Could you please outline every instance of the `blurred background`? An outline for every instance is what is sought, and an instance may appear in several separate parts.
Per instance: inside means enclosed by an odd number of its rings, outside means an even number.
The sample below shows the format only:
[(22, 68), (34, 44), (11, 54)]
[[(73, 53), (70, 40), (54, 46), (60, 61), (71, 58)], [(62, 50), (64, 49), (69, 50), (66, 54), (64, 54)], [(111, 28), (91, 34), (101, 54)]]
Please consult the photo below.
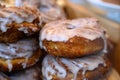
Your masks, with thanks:
[[(89, 11), (93, 12), (101, 16), (109, 19), (115, 22), (120, 23), (120, 0), (57, 0), (58, 2), (69, 1), (76, 4), (86, 7)], [(0, 0), (0, 2), (5, 3), (5, 4), (8, 3), (7, 5), (13, 5), (15, 1), (16, 0)]]
[(120, 0), (70, 0), (70, 1), (79, 5), (81, 5), (85, 7), (88, 7), (86, 8), (93, 12), (103, 17), (107, 18), (116, 22), (120, 23)]

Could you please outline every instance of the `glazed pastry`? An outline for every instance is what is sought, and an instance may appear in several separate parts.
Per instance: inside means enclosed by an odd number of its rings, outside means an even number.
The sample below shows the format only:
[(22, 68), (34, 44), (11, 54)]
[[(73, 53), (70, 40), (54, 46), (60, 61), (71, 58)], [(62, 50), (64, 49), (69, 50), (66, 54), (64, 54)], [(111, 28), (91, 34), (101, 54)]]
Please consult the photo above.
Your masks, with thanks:
[(38, 67), (36, 66), (34, 67), (20, 71), (19, 72), (11, 73), (11, 75), (9, 76), (11, 80), (42, 80), (41, 77), (41, 69)]
[(82, 19), (68, 20), (61, 20), (52, 22), (45, 25), (42, 29), (40, 33), (40, 38), (39, 36), (40, 44), (39, 42), (40, 47), (47, 51), (50, 54), (56, 56), (71, 58), (74, 58), (83, 56), (91, 54), (94, 54), (101, 51), (106, 52), (106, 47), (107, 49), (106, 43), (106, 39), (104, 35), (104, 31), (99, 24), (97, 19), (93, 18), (80, 18)]
[(49, 0), (41, 0), (41, 4), (39, 8), (39, 10), (40, 10), (42, 15), (42, 19), (44, 24), (49, 22), (58, 20), (62, 19), (66, 19), (65, 13), (64, 13), (63, 9), (56, 4), (54, 3), (56, 2), (52, 2), (52, 0), (47, 1)]
[(15, 71), (27, 68), (28, 67), (33, 66), (39, 59), (42, 55), (41, 50), (39, 48), (38, 41), (36, 39), (28, 38), (27, 39), (23, 39), (15, 43), (0, 43), (0, 71), (7, 72)]
[(101, 76), (102, 75), (103, 75), (110, 69), (110, 65), (111, 65), (109, 61), (106, 59), (108, 58), (106, 58), (101, 55), (93, 55), (80, 58), (72, 59), (66, 58), (62, 58), (56, 57), (49, 55), (48, 55), (44, 58), (43, 62), (42, 67), (43, 80), (94, 80)]
[(20, 7), (15, 7), (15, 6), (13, 7), (8, 7), (0, 9), (0, 25), (1, 23), (0, 28), (0, 42), (15, 42), (24, 37), (25, 36), (29, 36), (38, 32), (39, 32), (41, 24), (41, 13), (40, 15), (39, 10), (33, 7), (24, 6)]
[(36, 6), (40, 11), (42, 16), (43, 24), (45, 24), (49, 22), (61, 19), (65, 19), (65, 17), (66, 19), (65, 14), (62, 8), (57, 5), (55, 0), (34, 0), (36, 1), (30, 0), (16, 0), (16, 5), (18, 6), (27, 5)]

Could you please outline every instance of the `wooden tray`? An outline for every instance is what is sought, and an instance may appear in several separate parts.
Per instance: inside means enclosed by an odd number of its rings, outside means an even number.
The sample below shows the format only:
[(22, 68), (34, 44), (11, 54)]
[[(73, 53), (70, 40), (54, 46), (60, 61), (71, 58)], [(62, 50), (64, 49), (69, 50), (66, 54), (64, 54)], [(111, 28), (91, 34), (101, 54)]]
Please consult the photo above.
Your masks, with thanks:
[(120, 76), (119, 75), (115, 69), (112, 69), (109, 74), (107, 80), (120, 80)]

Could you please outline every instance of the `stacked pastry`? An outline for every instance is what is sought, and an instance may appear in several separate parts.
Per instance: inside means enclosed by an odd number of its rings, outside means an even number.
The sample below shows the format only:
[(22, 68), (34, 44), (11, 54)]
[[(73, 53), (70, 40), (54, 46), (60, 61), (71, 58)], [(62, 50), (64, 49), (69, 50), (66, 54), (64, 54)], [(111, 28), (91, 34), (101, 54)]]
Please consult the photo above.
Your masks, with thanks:
[[(107, 72), (110, 70), (111, 65), (105, 54), (107, 51), (107, 44), (105, 36), (105, 32), (101, 27), (99, 24), (98, 20), (94, 18), (85, 18), (70, 20), (64, 20), (66, 18), (64, 13), (62, 9), (56, 4), (56, 1), (50, 0), (16, 0), (16, 6), (12, 7), (6, 7), (2, 6), (0, 9), (0, 72), (0, 80), (8, 79), (9, 80), (41, 80), (41, 75), (44, 75), (43, 76), (43, 80), (96, 80), (100, 79), (101, 80), (106, 79)], [(41, 73), (41, 62), (40, 58), (42, 55), (40, 48), (44, 49), (48, 54), (45, 57), (42, 63), (42, 74)], [(40, 36), (38, 41), (36, 37), (36, 35), (40, 31)], [(4, 74), (2, 73), (4, 72), (8, 74), (9, 78)], [(40, 30), (42, 28), (41, 32)]]
[(42, 17), (43, 25), (49, 22), (57, 20), (64, 19), (66, 18), (65, 14), (63, 10), (59, 5), (58, 7), (56, 0), (34, 0), (36, 1), (30, 0), (16, 0), (16, 4), (14, 5), (19, 6), (27, 5), (37, 7), (41, 13)]
[[(43, 25), (49, 22), (54, 20), (61, 19), (65, 18), (63, 10), (54, 2), (56, 1), (48, 0), (35, 0), (37, 1), (29, 0), (16, 0), (16, 6), (9, 6), (7, 7), (0, 5), (0, 72), (1, 70), (0, 77), (1, 75), (0, 80), (6, 79), (15, 80), (40, 80), (41, 78), (41, 60), (40, 58), (42, 55), (39, 45), (38, 35), (38, 33)], [(3, 72), (5, 72), (5, 74), (4, 74)], [(9, 78), (7, 77), (8, 75), (9, 77)], [(3, 76), (5, 75), (5, 77)]]
[(48, 54), (44, 59), (42, 65), (42, 70), (43, 80), (97, 80), (102, 78), (106, 76), (103, 76), (108, 72), (111, 66), (111, 65), (105, 54), (107, 50), (107, 45), (105, 35), (105, 31), (103, 30), (99, 24), (98, 20), (94, 18), (80, 18), (82, 19), (66, 20), (62, 20), (51, 22), (45, 25), (42, 29), (40, 33), (40, 37), (39, 38), (40, 42), (39, 44), (41, 48), (45, 50)]
[(41, 25), (41, 13), (40, 15), (39, 10), (33, 7), (24, 6), (20, 7), (15, 7), (15, 6), (13, 7), (5, 7), (0, 9), (0, 69), (1, 73), (4, 72), (8, 73), (9, 72), (14, 72), (22, 70), (30, 67), (37, 63), (39, 59), (41, 56), (41, 52), (39, 46), (38, 39), (32, 36), (39, 32)]

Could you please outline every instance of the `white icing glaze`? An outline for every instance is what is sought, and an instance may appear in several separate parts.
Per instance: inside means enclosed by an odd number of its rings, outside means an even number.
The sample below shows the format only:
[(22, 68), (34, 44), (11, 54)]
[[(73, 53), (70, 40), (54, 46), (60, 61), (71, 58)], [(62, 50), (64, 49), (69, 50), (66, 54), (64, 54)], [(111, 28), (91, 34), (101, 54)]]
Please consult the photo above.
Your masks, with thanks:
[(9, 72), (11, 72), (13, 67), (11, 61), (12, 60), (7, 60), (6, 62), (8, 66)]
[(11, 80), (39, 80), (38, 77), (39, 76), (41, 76), (40, 72), (40, 68), (36, 67), (32, 67), (34, 68), (27, 69), (23, 71), (18, 72), (14, 74), (11, 75), (13, 76), (10, 76)]
[(42, 18), (42, 21), (46, 23), (52, 21), (60, 19), (65, 19), (65, 14), (63, 10), (61, 9), (62, 8), (57, 5), (55, 0), (34, 0), (36, 1), (30, 0), (16, 0), (16, 4), (17, 6), (28, 5), (36, 7), (40, 10)]
[(98, 20), (94, 18), (80, 18), (82, 19), (68, 20), (61, 20), (52, 22), (45, 25), (41, 31), (40, 34), (39, 41), (40, 39), (40, 44), (39, 44), (41, 48), (44, 48), (44, 45), (42, 45), (42, 41), (46, 39), (46, 40), (51, 41), (58, 41), (65, 42), (71, 38), (75, 36), (82, 37), (86, 38), (90, 40), (94, 40), (101, 37), (103, 39), (104, 43), (104, 52), (108, 51), (107, 50), (107, 44), (105, 36), (104, 31), (101, 27), (102, 26), (99, 26)]
[(55, 0), (41, 0), (41, 3), (39, 9), (41, 12), (43, 22), (47, 23), (53, 21), (61, 19), (65, 19), (66, 18), (65, 15), (64, 10), (63, 12), (62, 8), (57, 5)]
[(57, 7), (53, 7), (43, 6), (41, 7), (40, 8), (40, 9), (42, 17), (43, 22), (47, 23), (53, 21), (61, 19), (65, 19), (65, 15), (62, 9), (61, 8), (56, 6)]
[(54, 75), (58, 75), (56, 76), (63, 79), (65, 78), (67, 74), (67, 70), (62, 65), (61, 66), (59, 62), (60, 62), (67, 67), (68, 71), (73, 72), (71, 73), (75, 76), (70, 80), (76, 80), (77, 75), (80, 70), (84, 71), (82, 72), (83, 76), (83, 78), (86, 71), (91, 71), (95, 69), (100, 65), (98, 64), (103, 64), (103, 66), (107, 66), (105, 64), (105, 62), (101, 55), (95, 55), (79, 58), (74, 59), (60, 58), (49, 55), (47, 55), (44, 59), (42, 65), (42, 73), (44, 77), (44, 80), (52, 80), (52, 76)]
[(103, 31), (98, 24), (97, 20), (93, 18), (80, 18), (82, 19), (68, 20), (62, 20), (49, 23), (42, 29), (40, 37), (40, 40), (45, 40), (43, 39), (54, 41), (66, 41), (71, 38), (75, 36), (83, 37), (88, 39), (91, 40), (96, 40), (94, 39), (99, 38), (103, 36)]
[(103, 34), (102, 38), (104, 42), (104, 47), (102, 51), (103, 53), (107, 53), (107, 40), (104, 34)]
[(16, 58), (25, 57), (26, 58), (31, 57), (34, 52), (35, 51), (36, 51), (39, 46), (37, 41), (34, 39), (33, 39), (27, 38), (29, 39), (24, 39), (19, 41), (15, 43), (0, 43), (0, 57), (3, 58), (8, 59), (12, 59)]
[[(0, 24), (0, 29), (2, 32), (6, 32), (8, 28), (7, 25), (7, 24), (11, 24), (13, 22), (19, 23), (26, 22), (32, 22), (36, 19), (38, 18), (40, 22), (39, 25), (41, 24), (41, 17), (40, 13), (38, 9), (34, 7), (24, 6), (20, 7), (8, 7), (1, 9), (0, 10), (0, 20), (1, 26)], [(27, 26), (22, 26), (24, 27), (21, 29), (18, 28), (18, 30), (22, 31), (26, 33), (26, 30), (28, 29), (24, 28), (25, 27)], [(33, 30), (34, 32), (34, 29)]]
[(18, 6), (22, 6), (27, 5), (36, 6), (36, 7), (40, 5), (40, 0), (15, 0), (15, 5)]

